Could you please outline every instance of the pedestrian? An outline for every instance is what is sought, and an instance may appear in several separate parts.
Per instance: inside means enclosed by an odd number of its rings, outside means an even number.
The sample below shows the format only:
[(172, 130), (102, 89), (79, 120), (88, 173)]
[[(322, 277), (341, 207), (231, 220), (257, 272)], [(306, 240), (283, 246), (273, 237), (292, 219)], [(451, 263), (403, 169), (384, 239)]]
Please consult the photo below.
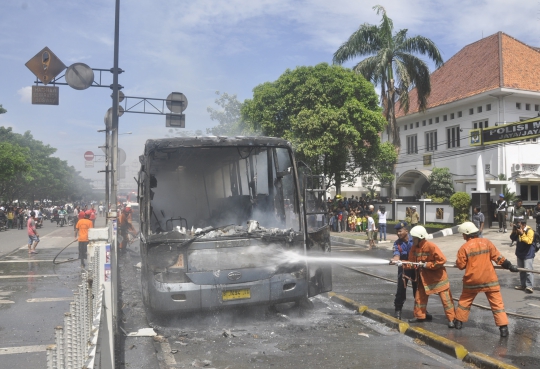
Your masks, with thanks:
[(410, 214), (411, 220), (411, 227), (413, 227), (417, 226), (420, 220), (419, 213), (417, 212), (417, 208), (416, 206), (412, 206), (411, 209), (411, 216)]
[(495, 217), (497, 218), (499, 225), (499, 232), (501, 232), (506, 233), (507, 231), (506, 221), (508, 204), (507, 203), (504, 199), (504, 195), (500, 193), (499, 198), (499, 199), (496, 203)]
[[(406, 299), (406, 294), (408, 281), (411, 281), (413, 292), (413, 299), (416, 294), (417, 286), (415, 275), (415, 271), (412, 269), (408, 269), (404, 270), (402, 265), (398, 267), (397, 289), (394, 301), (395, 312), (395, 316), (397, 319), (401, 319), (402, 313), (402, 308)], [(413, 245), (413, 240), (408, 231), (407, 222), (403, 221), (396, 224), (394, 228), (398, 237), (393, 246), (393, 257), (390, 261), (390, 264), (396, 264), (398, 260), (407, 261), (409, 257), (409, 253)]]
[(367, 223), (367, 229), (369, 244), (369, 250), (374, 249), (375, 247), (375, 232), (377, 231), (374, 220), (372, 216), (372, 212), (368, 210)]
[(12, 207), (9, 207), (7, 211), (7, 225), (8, 229), (12, 229), (13, 228), (14, 220), (14, 212)]
[(450, 283), (444, 265), (447, 260), (443, 253), (435, 243), (426, 240), (428, 234), (426, 230), (423, 226), (416, 226), (411, 229), (410, 234), (413, 238), (413, 246), (409, 253), (408, 262), (418, 263), (417, 265), (407, 264), (403, 264), (405, 269), (414, 269), (416, 273), (417, 289), (415, 296), (414, 319), (409, 320), (409, 322), (417, 322), (432, 321), (432, 316), (426, 312), (429, 295), (438, 294), (443, 306), (444, 311), (447, 319), (449, 328), (454, 328), (455, 310), (450, 288)]
[(24, 225), (24, 219), (25, 213), (23, 209), (21, 208), (19, 208), (18, 211), (17, 219), (18, 229), (21, 230), (23, 229)]
[(91, 209), (87, 210), (90, 212), (90, 218), (89, 218), (92, 222), (94, 228), (95, 226), (96, 214), (96, 210), (94, 208), (94, 204), (93, 206), (92, 204)]
[(347, 232), (348, 227), (348, 217), (349, 213), (346, 209), (346, 207), (344, 207), (343, 206), (342, 211), (341, 229), (343, 232)]
[(121, 213), (119, 220), (119, 224), (120, 234), (122, 239), (119, 245), (119, 249), (126, 251), (129, 240), (129, 234), (135, 235), (137, 233), (132, 224), (132, 210), (130, 206), (126, 206)]
[(387, 215), (384, 206), (380, 206), (377, 213), (378, 215), (378, 219), (379, 225), (378, 223), (379, 231), (379, 241), (382, 241), (384, 236), (384, 241), (386, 241), (387, 230), (387, 226), (386, 219)]
[[(535, 255), (535, 246), (533, 245), (534, 235), (534, 230), (527, 226), (525, 218), (514, 225), (510, 238), (513, 241), (517, 241), (515, 253), (517, 260), (517, 267), (533, 270), (533, 263)], [(529, 272), (520, 272), (520, 285), (514, 287), (517, 290), (523, 290), (527, 293), (533, 293), (533, 286), (534, 280), (533, 273)]]
[(88, 213), (84, 213), (84, 218), (79, 220), (76, 225), (75, 236), (78, 241), (78, 245), (79, 257), (81, 263), (81, 267), (84, 268), (85, 266), (85, 261), (87, 258), (87, 248), (89, 241), (88, 237), (89, 229), (93, 228), (92, 220), (91, 222), (90, 217), (90, 210)]
[(500, 286), (497, 275), (493, 266), (492, 261), (513, 272), (518, 272), (517, 266), (513, 265), (510, 261), (504, 258), (492, 242), (487, 239), (478, 237), (480, 230), (476, 225), (470, 222), (465, 222), (458, 227), (458, 231), (462, 236), (466, 243), (460, 247), (457, 254), (456, 265), (460, 270), (466, 269), (463, 278), (463, 290), (456, 309), (455, 329), (461, 329), (464, 322), (468, 321), (471, 306), (477, 294), (483, 292), (486, 296), (492, 311), (496, 326), (499, 327), (501, 337), (505, 337), (509, 335), (508, 326), (508, 320), (500, 290)]
[(35, 212), (31, 210), (30, 215), (30, 216), (27, 222), (28, 244), (28, 253), (31, 254), (37, 254), (36, 248), (38, 244), (40, 241), (39, 236), (37, 232), (35, 221)]
[(535, 217), (536, 221), (536, 232), (540, 234), (540, 200), (538, 203), (537, 201), (537, 205), (533, 210), (533, 216)]
[(483, 238), (482, 235), (484, 227), (485, 219), (485, 218), (482, 212), (480, 206), (476, 206), (473, 208), (472, 223), (478, 228), (477, 237), (479, 238)]
[(517, 199), (516, 201), (516, 205), (513, 210), (511, 219), (514, 225), (517, 221), (521, 222), (521, 220), (525, 220), (527, 217), (527, 213), (526, 209), (522, 206), (522, 199)]

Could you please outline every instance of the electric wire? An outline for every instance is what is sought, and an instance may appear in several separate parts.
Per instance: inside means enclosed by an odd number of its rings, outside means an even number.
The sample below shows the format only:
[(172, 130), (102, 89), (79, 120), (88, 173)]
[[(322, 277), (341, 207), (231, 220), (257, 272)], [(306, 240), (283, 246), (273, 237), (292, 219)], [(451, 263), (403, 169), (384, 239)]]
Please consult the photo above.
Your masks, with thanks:
[[(391, 279), (381, 276), (363, 271), (359, 270), (355, 268), (336, 263), (336, 265), (355, 272), (373, 277), (387, 281), (397, 284), (396, 280)], [(533, 316), (515, 313), (506, 311), (506, 314), (512, 316), (528, 319), (535, 320), (540, 320), (540, 317)], [(475, 303), (472, 303), (472, 305), (486, 310), (491, 310), (491, 307), (486, 306)], [(412, 288), (412, 285), (407, 284), (407, 288)], [(459, 299), (454, 297), (453, 300), (455, 301), (459, 301)]]

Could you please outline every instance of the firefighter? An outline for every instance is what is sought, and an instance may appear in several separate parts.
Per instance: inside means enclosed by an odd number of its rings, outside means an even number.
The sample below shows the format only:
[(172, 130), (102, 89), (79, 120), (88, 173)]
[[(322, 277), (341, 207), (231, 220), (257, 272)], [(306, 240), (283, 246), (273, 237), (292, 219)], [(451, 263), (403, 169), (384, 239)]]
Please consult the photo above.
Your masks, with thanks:
[(463, 290), (456, 309), (455, 329), (462, 329), (462, 324), (468, 320), (471, 306), (477, 294), (481, 292), (484, 292), (490, 304), (496, 325), (499, 327), (501, 337), (508, 337), (508, 319), (506, 314), (498, 280), (496, 273), (493, 267), (492, 261), (513, 272), (517, 272), (518, 268), (502, 256), (493, 243), (485, 238), (478, 238), (479, 229), (471, 222), (465, 222), (458, 227), (458, 232), (462, 233), (463, 238), (466, 242), (458, 251), (456, 265), (460, 270), (466, 269), (463, 279)]
[[(413, 291), (413, 299), (416, 293), (417, 285), (415, 277), (415, 271), (411, 269), (403, 271), (403, 266), (398, 266), (397, 290), (394, 301), (395, 311), (395, 316), (397, 319), (401, 319), (402, 309), (404, 303), (406, 299), (406, 294), (408, 281), (411, 280)], [(409, 254), (413, 244), (412, 238), (409, 234), (406, 221), (395, 224), (394, 228), (398, 237), (393, 246), (393, 257), (390, 261), (390, 264), (395, 264), (400, 260), (408, 260)]]
[(438, 294), (441, 300), (445, 314), (447, 318), (449, 328), (454, 328), (455, 311), (452, 297), (450, 289), (450, 283), (444, 265), (448, 261), (436, 244), (426, 240), (428, 234), (426, 230), (423, 226), (416, 226), (411, 229), (410, 234), (413, 238), (413, 246), (409, 254), (408, 262), (418, 263), (417, 265), (407, 264), (402, 265), (407, 269), (414, 268), (416, 273), (416, 279), (418, 284), (415, 296), (414, 318), (408, 321), (414, 323), (418, 322), (431, 321), (433, 317), (426, 312), (427, 304), (429, 295)]

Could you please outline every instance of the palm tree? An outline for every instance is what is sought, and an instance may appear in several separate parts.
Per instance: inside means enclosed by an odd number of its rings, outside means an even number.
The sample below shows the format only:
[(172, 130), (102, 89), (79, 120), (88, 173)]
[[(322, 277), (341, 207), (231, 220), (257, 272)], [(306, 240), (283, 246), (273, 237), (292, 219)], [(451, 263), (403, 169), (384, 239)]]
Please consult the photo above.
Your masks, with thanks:
[(419, 54), (426, 55), (439, 67), (444, 63), (439, 51), (434, 42), (422, 36), (407, 37), (407, 28), (393, 33), (393, 22), (387, 15), (385, 10), (382, 6), (378, 5), (373, 8), (382, 17), (380, 25), (362, 24), (334, 54), (333, 59), (334, 64), (341, 64), (356, 57), (368, 56), (354, 66), (353, 70), (361, 74), (375, 85), (381, 85), (381, 99), (384, 115), (388, 122), (387, 130), (390, 142), (395, 146), (398, 156), (401, 146), (400, 138), (395, 116), (395, 105), (398, 100), (400, 107), (406, 114), (409, 109), (409, 97), (408, 93), (411, 89), (416, 88), (419, 108), (423, 112), (427, 107), (427, 100), (431, 91), (429, 68), (423, 60), (412, 54)]

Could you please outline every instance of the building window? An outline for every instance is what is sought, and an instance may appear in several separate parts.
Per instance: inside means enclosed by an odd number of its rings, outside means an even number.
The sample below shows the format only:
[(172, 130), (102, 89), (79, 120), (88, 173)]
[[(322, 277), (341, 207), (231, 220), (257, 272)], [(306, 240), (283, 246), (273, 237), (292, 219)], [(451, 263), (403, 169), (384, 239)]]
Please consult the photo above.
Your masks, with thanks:
[(413, 129), (413, 123), (410, 123), (410, 129)]
[(450, 117), (451, 120), (454, 119), (454, 113), (452, 113), (451, 112)]
[(459, 126), (453, 126), (455, 127), (451, 127), (447, 128), (447, 148), (451, 148), (460, 147), (460, 130)]
[(535, 104), (535, 111), (540, 111), (540, 105), (539, 104)]
[(426, 126), (426, 120), (423, 120), (422, 123), (423, 126)]
[[(536, 138), (527, 138), (522, 142), (531, 143), (536, 143), (538, 142), (538, 138), (534, 137)], [(521, 117), (520, 116), (519, 121), (524, 121), (530, 119), (532, 118), (530, 118)]]
[(521, 185), (520, 187), (520, 191), (521, 193), (520, 198), (525, 201), (528, 201), (529, 199), (529, 186), (527, 185)]
[(458, 111), (458, 118), (461, 118), (462, 116), (462, 111)]
[(487, 104), (486, 107), (486, 111), (490, 111), (491, 109), (491, 104)]
[(483, 120), (481, 121), (474, 121), (473, 124), (473, 129), (477, 129), (488, 128), (488, 120)]
[(525, 110), (530, 110), (530, 104), (525, 104)]
[(419, 122), (416, 122), (416, 126), (418, 129), (419, 125)]
[(533, 201), (538, 201), (539, 199), (539, 186), (537, 185), (531, 185), (530, 188), (530, 200)]
[(429, 152), (430, 151), (437, 151), (437, 131), (429, 131), (431, 132), (426, 132), (425, 137), (425, 151)]
[(474, 114), (474, 110), (475, 109), (471, 108), (469, 110), (469, 115), (473, 115)]
[(411, 136), (407, 136), (407, 154), (414, 154), (418, 153), (417, 139), (417, 135), (409, 135)]
[(433, 121), (433, 120), (431, 117), (429, 120), (429, 125), (432, 125)]
[(482, 106), (478, 106), (480, 107), (477, 107), (477, 113), (482, 113)]
[(521, 109), (521, 103), (517, 102), (516, 103), (516, 109)]
[(485, 164), (485, 174), (491, 174), (490, 171), (490, 164)]
[(526, 201), (538, 201), (539, 199), (539, 186), (537, 185), (528, 185), (522, 184), (524, 185), (520, 185), (520, 191), (521, 193), (519, 197), (523, 200)]
[(436, 117), (435, 119), (435, 123), (439, 123), (439, 117)]
[(407, 125), (404, 125), (404, 130), (407, 130)]
[(447, 121), (447, 115), (443, 115), (443, 121)]

